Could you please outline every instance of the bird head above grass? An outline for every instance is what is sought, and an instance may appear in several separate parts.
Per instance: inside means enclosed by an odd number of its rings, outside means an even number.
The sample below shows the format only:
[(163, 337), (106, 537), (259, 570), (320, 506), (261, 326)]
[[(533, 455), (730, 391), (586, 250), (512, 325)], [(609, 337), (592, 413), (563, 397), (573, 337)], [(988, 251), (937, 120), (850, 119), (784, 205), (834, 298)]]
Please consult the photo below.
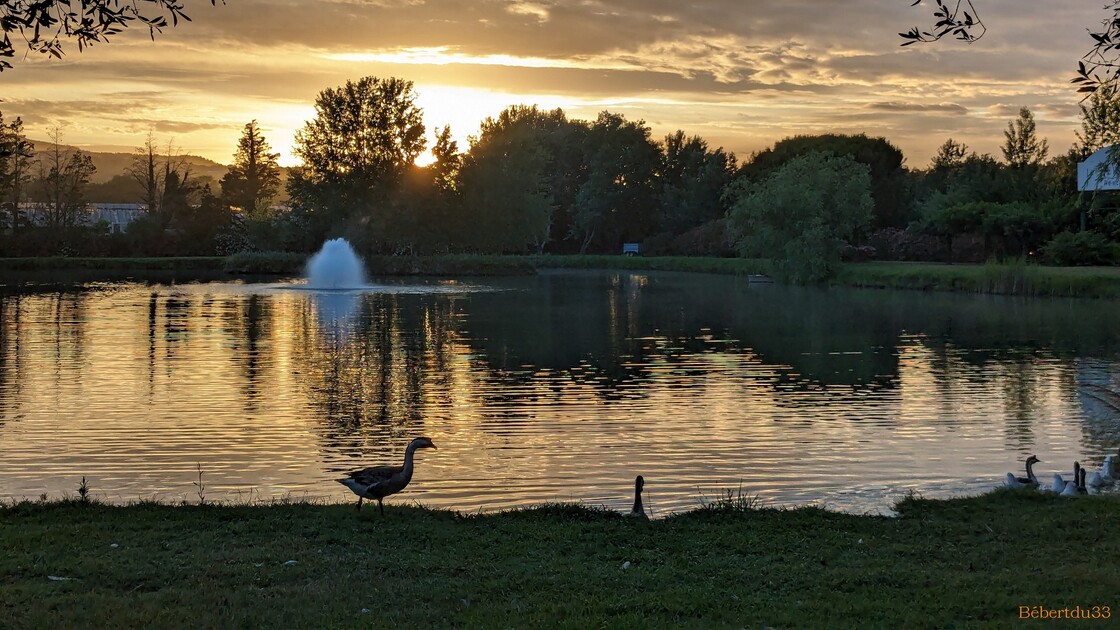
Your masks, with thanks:
[(431, 448), (435, 449), (437, 448), (430, 438), (424, 436), (415, 438), (410, 442), (409, 447), (416, 449), (423, 448)]

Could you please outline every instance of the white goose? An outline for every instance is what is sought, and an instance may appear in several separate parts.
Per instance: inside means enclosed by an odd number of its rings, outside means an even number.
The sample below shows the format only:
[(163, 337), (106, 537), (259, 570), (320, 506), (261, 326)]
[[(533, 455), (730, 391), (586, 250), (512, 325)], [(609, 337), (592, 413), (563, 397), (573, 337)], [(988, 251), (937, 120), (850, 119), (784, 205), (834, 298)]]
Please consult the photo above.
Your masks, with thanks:
[(1060, 493), (1065, 489), (1065, 482), (1059, 473), (1053, 473), (1053, 480), (1051, 485), (1042, 487), (1040, 489), (1045, 492)]
[(1077, 486), (1074, 482), (1070, 481), (1068, 483), (1067, 481), (1063, 490), (1060, 494), (1060, 496), (1077, 496)]
[(1017, 477), (1012, 473), (1007, 473), (1006, 478), (1006, 486), (1013, 488), (1037, 487), (1039, 483), (1033, 471), (1033, 464), (1041, 461), (1036, 456), (1032, 454), (1027, 459), (1025, 463), (1027, 475), (1026, 477)]
[(1114, 461), (1115, 455), (1109, 454), (1104, 460), (1099, 470), (1088, 474), (1086, 484), (1088, 487), (1099, 488), (1103, 486), (1113, 484), (1115, 480), (1114, 475)]

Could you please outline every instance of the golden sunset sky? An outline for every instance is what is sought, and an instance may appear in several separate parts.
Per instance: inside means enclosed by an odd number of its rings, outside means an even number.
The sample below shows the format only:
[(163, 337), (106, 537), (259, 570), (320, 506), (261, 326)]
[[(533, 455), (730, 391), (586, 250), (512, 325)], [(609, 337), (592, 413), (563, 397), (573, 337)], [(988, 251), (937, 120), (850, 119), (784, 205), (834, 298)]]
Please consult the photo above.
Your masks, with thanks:
[(139, 27), (81, 53), (70, 43), (62, 60), (17, 56), (14, 68), (0, 73), (0, 108), (6, 119), (22, 116), (29, 138), (46, 140), (49, 127), (61, 125), (64, 142), (93, 150), (133, 151), (152, 129), (160, 143), (172, 142), (180, 150), (229, 164), (244, 123), (256, 119), (284, 165), (291, 165), (294, 134), (313, 114), (318, 92), (367, 75), (414, 80), (429, 131), (449, 123), (463, 150), (482, 119), (517, 103), (563, 108), (571, 117), (591, 119), (604, 109), (647, 121), (657, 140), (680, 128), (734, 152), (742, 159), (786, 136), (824, 132), (861, 133), (885, 137), (905, 151), (909, 167), (925, 167), (937, 146), (948, 137), (999, 157), (1003, 131), (1022, 105), (1032, 109), (1053, 154), (1067, 150), (1078, 127), (1078, 96), (1068, 82), (1091, 41), (1086, 32), (1106, 17), (1102, 1), (1028, 2), (1021, 0), (976, 0), (989, 32), (972, 45), (952, 41), (901, 48), (898, 32), (930, 24), (929, 7), (909, 8), (910, 0), (723, 0), (693, 3), (659, 0), (498, 1), (402, 0), (228, 0), (224, 7), (197, 0), (186, 3), (192, 22), (167, 30), (153, 43)]

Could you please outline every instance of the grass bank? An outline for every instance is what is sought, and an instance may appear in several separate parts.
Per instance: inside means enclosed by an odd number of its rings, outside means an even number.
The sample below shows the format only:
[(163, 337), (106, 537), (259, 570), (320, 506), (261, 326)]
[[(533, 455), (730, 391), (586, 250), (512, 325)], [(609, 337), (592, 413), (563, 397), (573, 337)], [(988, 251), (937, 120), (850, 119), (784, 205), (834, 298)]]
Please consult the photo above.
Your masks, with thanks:
[(525, 257), (536, 268), (652, 270), (694, 272), (733, 275), (767, 275), (773, 269), (768, 261), (757, 259), (676, 256), (653, 257), (605, 255), (570, 255), (558, 256), (545, 255)]
[(613, 513), (568, 505), (474, 516), (406, 507), (356, 512), (352, 505), (170, 506), (149, 503), (118, 507), (72, 501), (10, 504), (0, 509), (0, 617), (13, 627), (622, 627), (854, 627), (1019, 626), (1019, 606), (1071, 607), (1120, 606), (1115, 590), (1120, 552), (1120, 499), (1113, 497), (1064, 498), (1031, 492), (1000, 491), (981, 497), (947, 501), (904, 500), (898, 518), (844, 515), (816, 509), (745, 509), (733, 502), (652, 522), (635, 522)]
[(948, 291), (979, 293), (1055, 297), (1120, 297), (1120, 268), (1108, 267), (1051, 267), (1020, 263), (994, 264), (957, 264), (873, 262), (844, 264), (831, 284), (843, 286)]
[(208, 257), (40, 257), (0, 258), (0, 270), (25, 271), (60, 271), (83, 270), (133, 271), (163, 271), (196, 270), (222, 271), (226, 263), (226, 257)]
[[(834, 286), (865, 287), (1055, 297), (1120, 297), (1120, 267), (1050, 267), (1018, 263), (985, 265), (890, 262), (844, 263), (830, 283)], [(538, 269), (610, 269), (644, 271), (681, 271), (745, 276), (770, 274), (771, 266), (767, 261), (755, 259), (686, 257), (633, 257), (598, 255), (485, 256), (481, 255), (449, 255), (445, 256), (379, 256), (366, 258), (367, 269), (374, 275), (489, 276), (508, 275), (531, 275)], [(229, 257), (108, 258), (0, 258), (0, 271), (50, 271), (119, 272), (202, 271), (235, 275), (297, 275), (302, 273), (307, 255), (279, 252), (240, 253)]]

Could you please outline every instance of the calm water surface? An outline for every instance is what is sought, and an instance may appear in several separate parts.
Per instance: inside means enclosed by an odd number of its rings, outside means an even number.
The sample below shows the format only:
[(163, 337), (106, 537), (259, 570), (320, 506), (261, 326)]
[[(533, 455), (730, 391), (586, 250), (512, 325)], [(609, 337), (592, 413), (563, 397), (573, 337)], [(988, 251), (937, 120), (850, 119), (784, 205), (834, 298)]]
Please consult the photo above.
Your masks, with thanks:
[(753, 284), (725, 275), (556, 271), (528, 278), (439, 281), (393, 280), (372, 292), (317, 293), (291, 285), (230, 283), (153, 284), (124, 282), (0, 288), (0, 499), (72, 495), (85, 475), (97, 497), (117, 503), (144, 498), (196, 500), (200, 466), (207, 500), (302, 497), (350, 501), (354, 495), (332, 480), (353, 467), (399, 462), (409, 437), (428, 434), (440, 449), (420, 452), (412, 486), (389, 502), (414, 502), (474, 512), (562, 499), (627, 509), (635, 473), (647, 478), (647, 503), (658, 517), (741, 488), (773, 506), (814, 504), (850, 512), (882, 512), (912, 489), (931, 498), (982, 492), (996, 485), (1031, 452), (1043, 459), (1039, 472), (1068, 471), (1075, 459), (1094, 467), (1120, 444), (1120, 306), (1110, 301), (1039, 300), (877, 291), (805, 289)]

